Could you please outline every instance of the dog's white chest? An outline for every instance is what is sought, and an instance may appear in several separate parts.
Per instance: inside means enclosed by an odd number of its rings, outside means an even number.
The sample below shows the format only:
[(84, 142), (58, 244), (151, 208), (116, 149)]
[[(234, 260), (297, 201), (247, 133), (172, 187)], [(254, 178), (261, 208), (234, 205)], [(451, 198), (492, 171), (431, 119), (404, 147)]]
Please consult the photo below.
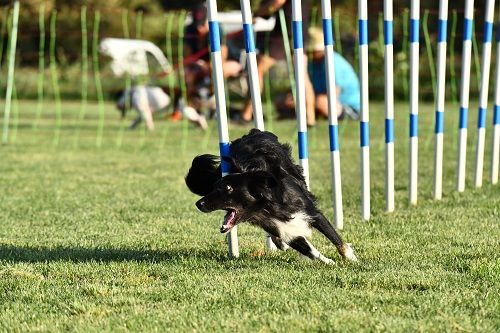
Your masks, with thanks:
[(287, 243), (300, 236), (307, 238), (310, 238), (312, 233), (308, 219), (306, 215), (302, 213), (297, 213), (299, 214), (294, 215), (290, 221), (286, 222), (277, 221), (276, 225), (277, 225), (280, 237), (285, 243)]

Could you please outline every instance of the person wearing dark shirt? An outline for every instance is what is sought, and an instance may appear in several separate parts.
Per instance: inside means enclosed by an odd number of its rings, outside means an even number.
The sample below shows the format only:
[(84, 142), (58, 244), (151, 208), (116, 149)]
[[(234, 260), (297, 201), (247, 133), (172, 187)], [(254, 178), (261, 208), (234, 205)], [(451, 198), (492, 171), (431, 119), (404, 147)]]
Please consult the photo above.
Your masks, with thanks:
[[(185, 79), (187, 90), (188, 100), (188, 104), (199, 111), (201, 103), (200, 99), (206, 98), (206, 96), (200, 96), (200, 92), (205, 92), (211, 90), (211, 71), (209, 41), (209, 28), (207, 14), (207, 9), (205, 5), (201, 4), (192, 9), (192, 23), (185, 28), (184, 37), (184, 53), (185, 59), (190, 59), (185, 64)], [(241, 64), (235, 59), (229, 57), (229, 50), (226, 44), (221, 44), (221, 51), (224, 78), (237, 76), (242, 70)], [(220, 36), (224, 35), (221, 29)]]

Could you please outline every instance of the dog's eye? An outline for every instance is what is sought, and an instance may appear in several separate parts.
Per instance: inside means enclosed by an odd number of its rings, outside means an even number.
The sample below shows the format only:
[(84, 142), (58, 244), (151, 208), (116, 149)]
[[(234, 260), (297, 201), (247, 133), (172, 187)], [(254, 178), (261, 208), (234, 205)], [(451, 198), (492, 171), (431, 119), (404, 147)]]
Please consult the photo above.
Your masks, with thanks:
[(230, 185), (226, 185), (225, 188), (226, 191), (228, 192), (232, 192), (233, 190), (233, 189)]

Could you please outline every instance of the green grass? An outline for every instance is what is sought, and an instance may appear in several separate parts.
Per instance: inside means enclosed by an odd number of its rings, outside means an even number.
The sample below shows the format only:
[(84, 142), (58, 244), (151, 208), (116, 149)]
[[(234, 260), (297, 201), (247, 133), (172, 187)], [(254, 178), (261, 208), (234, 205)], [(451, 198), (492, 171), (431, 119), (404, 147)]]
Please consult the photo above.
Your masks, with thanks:
[[(188, 191), (182, 180), (194, 155), (204, 152), (217, 153), (217, 132), (213, 122), (207, 134), (189, 127), (189, 140), (182, 151), (182, 125), (157, 119), (157, 132), (125, 131), (121, 148), (115, 144), (121, 128), (116, 112), (107, 104), (102, 148), (96, 148), (98, 106), (91, 104), (81, 130), (79, 144), (75, 143), (75, 121), (79, 108), (79, 103), (63, 103), (63, 119), (59, 146), (53, 146), (55, 104), (46, 103), (38, 131), (31, 128), (36, 108), (36, 102), (20, 101), (18, 128), (14, 141), (0, 147), (0, 331), (176, 331), (274, 331), (293, 332), (297, 331), (492, 332), (500, 330), (500, 231), (500, 187), (489, 184), (490, 135), (487, 140), (484, 187), (476, 191), (471, 184), (475, 142), (475, 111), (471, 114), (466, 192), (460, 194), (455, 191), (456, 130), (458, 107), (448, 106), (446, 116), (444, 196), (440, 202), (432, 201), (434, 106), (422, 104), (420, 122), (419, 204), (410, 208), (407, 198), (408, 130), (408, 108), (406, 104), (396, 104), (396, 211), (391, 214), (384, 213), (384, 151), (383, 104), (371, 105), (372, 218), (368, 223), (360, 220), (359, 144), (358, 123), (346, 121), (340, 125), (341, 155), (345, 221), (343, 237), (353, 245), (360, 261), (354, 264), (342, 261), (325, 238), (315, 233), (314, 242), (319, 250), (337, 262), (334, 267), (301, 260), (293, 251), (264, 253), (264, 232), (248, 225), (239, 227), (241, 257), (235, 260), (227, 259), (225, 239), (218, 232), (222, 213), (202, 214), (193, 206), (197, 197)], [(327, 124), (323, 120), (310, 134), (311, 188), (328, 217), (332, 217)], [(283, 141), (295, 142), (294, 121), (274, 122), (274, 130)], [(248, 128), (231, 128), (231, 138), (242, 135)]]

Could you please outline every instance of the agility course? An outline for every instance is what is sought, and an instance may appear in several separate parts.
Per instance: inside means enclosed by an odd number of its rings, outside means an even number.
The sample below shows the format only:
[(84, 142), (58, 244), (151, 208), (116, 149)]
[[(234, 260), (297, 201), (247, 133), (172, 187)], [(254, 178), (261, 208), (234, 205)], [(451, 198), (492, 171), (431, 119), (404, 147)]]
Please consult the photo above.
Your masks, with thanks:
[[(326, 215), (333, 222), (343, 221), (342, 236), (352, 244), (361, 262), (351, 265), (335, 257), (333, 248), (317, 234), (318, 247), (337, 261), (333, 267), (300, 260), (294, 252), (268, 251), (261, 231), (243, 223), (238, 230), (236, 261), (227, 259), (227, 240), (218, 233), (221, 216), (200, 214), (193, 205), (197, 198), (186, 190), (183, 178), (194, 155), (209, 151), (216, 154), (232, 140), (246, 133), (252, 127), (210, 122), (206, 133), (185, 124), (160, 122), (154, 132), (126, 130), (127, 123), (119, 122), (112, 102), (104, 96), (100, 101), (94, 89), (99, 80), (105, 93), (108, 78), (102, 60), (93, 53), (94, 34), (102, 35), (104, 26), (89, 24), (106, 18), (102, 11), (98, 20), (90, 7), (80, 12), (90, 38), (77, 41), (89, 44), (88, 68), (99, 62), (100, 73), (79, 76), (78, 91), (88, 85), (73, 101), (63, 96), (68, 82), (51, 75), (50, 52), (54, 52), (52, 72), (59, 70), (57, 38), (50, 44), (51, 17), (57, 37), (64, 34), (56, 28), (62, 13), (46, 16), (45, 27), (47, 36), (45, 66), (43, 95), (33, 90), (34, 99), (19, 97), (24, 86), (18, 77), (13, 83), (8, 139), (1, 148), (0, 253), (1, 301), (0, 330), (153, 331), (495, 331), (498, 326), (498, 303), (500, 264), (498, 255), (500, 191), (495, 179), (500, 133), (499, 51), (495, 32), (490, 39), (493, 56), (488, 112), (475, 114), (484, 106), (474, 89), (478, 80), (474, 49), (474, 29), (471, 36), (471, 85), (464, 192), (457, 192), (457, 171), (460, 105), (453, 101), (450, 69), (461, 65), (450, 61), (453, 11), (420, 9), (431, 16), (427, 24), (435, 23), (446, 28), (442, 11), (451, 16), (447, 31), (431, 37), (430, 47), (443, 62), (436, 72), (436, 94), (443, 93), (440, 107), (437, 100), (418, 100), (418, 118), (409, 99), (394, 98), (393, 136), (386, 131), (386, 106), (383, 100), (368, 99), (369, 83), (376, 79), (369, 61), (379, 51), (383, 70), (384, 37), (380, 43), (370, 34), (368, 20), (377, 21), (377, 16), (360, 7), (358, 64), (366, 98), (360, 122), (346, 121), (335, 124), (336, 118), (319, 121), (315, 128), (307, 129), (308, 149), (300, 151), (297, 120), (269, 121), (266, 93), (260, 98), (266, 118), (262, 125), (276, 133), (281, 141), (291, 143), (297, 163), (304, 153), (309, 159), (310, 187)], [(425, 21), (421, 19), (421, 35), (416, 38), (417, 14), (408, 8), (408, 43), (420, 41), (419, 97), (431, 88), (431, 80), (422, 74), (426, 58)], [(475, 188), (477, 135), (475, 117), (485, 117), (485, 141), (483, 187)], [(392, 137), (394, 144), (394, 212), (387, 213), (386, 188), (386, 139)], [(331, 39), (325, 32), (325, 50), (338, 49), (336, 21), (335, 1), (328, 16), (328, 1), (322, 1), (320, 27), (332, 27)], [(411, 141), (418, 136), (418, 187), (410, 187)], [(438, 134), (441, 140), (440, 200), (435, 200), (435, 157)], [(187, 12), (181, 11), (165, 17), (165, 36), (176, 36), (176, 27)], [(144, 33), (151, 19), (146, 13), (139, 21), (123, 20)], [(175, 42), (166, 37), (168, 60), (178, 65)], [(228, 86), (218, 100), (219, 106), (235, 103), (227, 94)], [(333, 173), (341, 174), (341, 193), (335, 190)], [(398, 37), (398, 19), (405, 16), (395, 10), (393, 32)], [(46, 85), (59, 87), (59, 100)], [(475, 15), (475, 29), (483, 24), (483, 17)], [(2, 73), (7, 71), (9, 57), (4, 54)], [(462, 33), (457, 29), (457, 49), (461, 49)], [(402, 85), (394, 84), (395, 96), (401, 95)], [(384, 36), (383, 11), (382, 16), (378, 37)], [(459, 11), (456, 23), (460, 27), (463, 13)], [(4, 110), (7, 101), (0, 100), (0, 110)], [(41, 82), (33, 74), (34, 88)], [(416, 94), (409, 84), (408, 97)], [(395, 50), (401, 41), (393, 37)], [(394, 52), (395, 72), (399, 56)], [(260, 95), (251, 94), (257, 104)], [(449, 50), (441, 51), (447, 40)], [(478, 51), (486, 50), (481, 42)]]
[[(385, 189), (386, 211), (390, 213), (395, 210), (394, 195), (394, 116), (393, 4), (391, 0), (384, 0), (384, 66), (385, 88), (384, 95), (385, 109)], [(322, 0), (322, 6), (324, 43), (325, 47), (328, 89), (330, 149), (331, 153), (333, 201), (335, 224), (338, 229), (343, 229), (342, 196), (336, 102), (333, 57), (333, 26), (331, 20), (331, 3), (327, 0)], [(410, 205), (417, 204), (418, 182), (418, 120), (419, 20), (420, 5), (417, 1), (411, 3), (410, 16), (410, 79), (409, 160), (408, 169), (409, 179), (408, 188)], [(308, 152), (308, 143), (306, 113), (302, 16), (301, 1), (292, 1), (292, 23), (293, 37), (296, 111), (298, 134), (298, 156), (307, 185), (310, 178)], [(370, 217), (369, 169), (368, 82), (367, 42), (368, 38), (366, 1), (360, 0), (358, 5), (359, 11), (359, 47), (361, 75), (361, 108), (360, 135), (362, 184), (361, 189), (361, 213), (364, 220)], [(461, 192), (465, 190), (466, 156), (467, 148), (467, 128), (469, 104), (473, 13), (474, 1), (465, 1), (461, 84), (457, 172), (457, 191)], [(487, 107), (494, 1), (488, 1), (485, 17), (480, 96), (479, 100), (475, 174), (475, 187), (481, 187), (484, 152), (485, 128)], [(214, 67), (214, 89), (216, 97), (221, 158), (229, 153), (228, 131), (220, 49), (219, 24), (217, 18), (217, 5), (215, 0), (209, 0), (207, 4), (209, 12), (209, 22), (211, 37), (212, 62)], [(443, 128), (442, 123), (445, 82), (446, 34), (447, 0), (440, 2), (438, 53), (438, 79), (436, 116), (435, 175), (434, 199), (441, 199), (442, 142)], [(251, 19), (249, 4), (241, 0), (242, 17), (248, 54), (253, 51), (249, 61), (252, 102), (256, 128), (264, 129), (259, 87), (255, 84), (257, 72), (254, 52), (255, 48), (250, 26)], [(238, 257), (237, 229), (233, 229), (228, 236), (229, 257)], [(492, 180), (494, 175), (496, 151), (492, 151)], [(222, 161), (224, 175), (230, 172)], [(493, 149), (497, 144), (493, 136), (492, 143)]]

